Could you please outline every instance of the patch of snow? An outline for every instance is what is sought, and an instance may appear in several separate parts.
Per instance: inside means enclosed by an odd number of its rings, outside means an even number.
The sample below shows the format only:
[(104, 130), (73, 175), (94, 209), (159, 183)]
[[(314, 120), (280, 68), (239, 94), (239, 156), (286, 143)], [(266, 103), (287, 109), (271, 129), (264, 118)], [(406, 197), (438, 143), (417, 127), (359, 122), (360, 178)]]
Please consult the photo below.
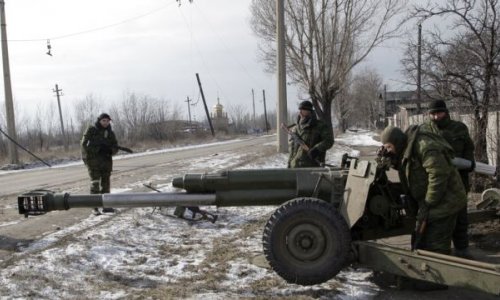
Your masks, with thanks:
[[(215, 292), (204, 290), (191, 295), (190, 299), (222, 299), (246, 297), (266, 298), (280, 296), (293, 298), (304, 293), (317, 294), (323, 299), (354, 299), (375, 297), (378, 289), (366, 279), (371, 271), (350, 269), (341, 272), (336, 279), (320, 285), (305, 287), (284, 283), (272, 270), (255, 265), (237, 254), (240, 253), (262, 255), (261, 230), (253, 232), (244, 239), (238, 240), (244, 226), (267, 219), (277, 207), (231, 207), (217, 209), (218, 220), (215, 224), (207, 222), (192, 223), (166, 216), (172, 213), (173, 208), (165, 208), (158, 210), (143, 208), (120, 210), (114, 215), (91, 216), (78, 223), (43, 237), (14, 255), (16, 261), (0, 270), (0, 294), (12, 298), (48, 298), (52, 299), (85, 298), (113, 299), (136, 298), (138, 294), (129, 294), (136, 290), (189, 281), (199, 275), (221, 267), (211, 262), (210, 255), (225, 255), (217, 252), (218, 243), (230, 243), (234, 246), (234, 257), (229, 254), (225, 262), (228, 266), (224, 279), (217, 283), (222, 291)], [(370, 140), (372, 132), (359, 132), (355, 139), (354, 134), (335, 138), (338, 142), (328, 154), (328, 160), (338, 165), (343, 153), (356, 154), (346, 143), (377, 145)], [(220, 170), (245, 158), (237, 154), (224, 152), (215, 157), (204, 157), (189, 161), (186, 168)], [(241, 166), (246, 169), (271, 168), (285, 168), (288, 157), (284, 154), (275, 154)], [(272, 287), (264, 295), (256, 293), (251, 286), (267, 280), (276, 280), (281, 285)], [(165, 193), (174, 190), (170, 184), (163, 184), (156, 187)], [(112, 193), (131, 191), (129, 187), (113, 188)], [(154, 180), (172, 178), (171, 174), (154, 176)], [(162, 151), (178, 151), (179, 148)], [(215, 208), (207, 207), (211, 212)], [(138, 182), (133, 185), (143, 184)]]
[(21, 222), (21, 220), (17, 220), (19, 221), (15, 221), (0, 223), (0, 227), (3, 227), (17, 224)]
[(375, 133), (370, 131), (366, 131), (350, 132), (348, 131), (340, 137), (338, 137), (334, 140), (337, 142), (344, 145), (357, 146), (382, 146), (381, 142), (375, 140), (374, 141), (373, 136), (377, 135)]

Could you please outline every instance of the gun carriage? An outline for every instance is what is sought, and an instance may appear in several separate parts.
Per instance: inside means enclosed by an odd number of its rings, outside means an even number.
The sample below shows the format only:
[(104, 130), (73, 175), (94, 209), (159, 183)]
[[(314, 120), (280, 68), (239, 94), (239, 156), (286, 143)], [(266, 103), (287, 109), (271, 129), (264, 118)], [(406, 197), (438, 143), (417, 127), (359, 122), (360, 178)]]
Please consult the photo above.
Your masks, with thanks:
[[(272, 269), (288, 282), (304, 285), (319, 284), (332, 278), (349, 263), (355, 262), (376, 270), (427, 281), (479, 290), (500, 296), (500, 266), (420, 250), (412, 251), (380, 244), (374, 241), (381, 238), (410, 234), (415, 228), (417, 206), (409, 197), (405, 196), (399, 183), (388, 179), (386, 166), (383, 161), (363, 161), (343, 155), (341, 167), (293, 169), (234, 170), (211, 174), (189, 174), (173, 179), (172, 185), (185, 191), (174, 193), (132, 193), (85, 195), (58, 194), (46, 191), (34, 191), (18, 196), (19, 213), (26, 215), (38, 215), (57, 210), (65, 210), (78, 207), (138, 207), (161, 206), (257, 206), (268, 205), (279, 206), (266, 223), (263, 233), (263, 251)], [(482, 210), (469, 213), (471, 222), (498, 219), (499, 190), (491, 189), (484, 192)]]

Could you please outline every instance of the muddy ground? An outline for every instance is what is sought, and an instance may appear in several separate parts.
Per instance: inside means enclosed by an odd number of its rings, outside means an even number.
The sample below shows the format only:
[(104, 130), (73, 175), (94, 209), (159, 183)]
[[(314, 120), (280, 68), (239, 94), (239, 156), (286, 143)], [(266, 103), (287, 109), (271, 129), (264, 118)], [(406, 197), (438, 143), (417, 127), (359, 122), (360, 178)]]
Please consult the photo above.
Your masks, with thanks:
[[(385, 287), (381, 288), (373, 283), (371, 270), (351, 266), (328, 283), (311, 287), (303, 287), (286, 283), (270, 269), (262, 256), (260, 241), (263, 227), (272, 212), (273, 208), (240, 209), (222, 208), (217, 211), (220, 219), (215, 224), (199, 223), (187, 223), (148, 209), (122, 209), (115, 215), (91, 216), (89, 209), (74, 209), (25, 220), (16, 215), (12, 196), (6, 196), (0, 209), (0, 263), (2, 279), (0, 294), (2, 299), (19, 298), (58, 299), (175, 299), (179, 298), (204, 299), (412, 299), (499, 299), (490, 295), (464, 289), (452, 288), (444, 291), (422, 292)], [(117, 172), (113, 177), (113, 186), (136, 192), (148, 190), (139, 183), (152, 181), (157, 187), (167, 186), (173, 176), (191, 171), (189, 161), (180, 160), (139, 169), (130, 172)], [(206, 165), (209, 170), (264, 165), (264, 157), (275, 157), (275, 146), (264, 144), (258, 147), (239, 149), (237, 155), (232, 151), (207, 154), (206, 161), (220, 160), (216, 165)], [(500, 263), (499, 225), (498, 221), (471, 226), (471, 239), (474, 245), (473, 254), (486, 258), (491, 262)], [(57, 190), (75, 193), (86, 193), (88, 182), (82, 181), (60, 185)], [(374, 147), (357, 147), (363, 157), (373, 155)], [(144, 240), (158, 239), (157, 244), (148, 248)], [(338, 145), (337, 151), (347, 150)]]

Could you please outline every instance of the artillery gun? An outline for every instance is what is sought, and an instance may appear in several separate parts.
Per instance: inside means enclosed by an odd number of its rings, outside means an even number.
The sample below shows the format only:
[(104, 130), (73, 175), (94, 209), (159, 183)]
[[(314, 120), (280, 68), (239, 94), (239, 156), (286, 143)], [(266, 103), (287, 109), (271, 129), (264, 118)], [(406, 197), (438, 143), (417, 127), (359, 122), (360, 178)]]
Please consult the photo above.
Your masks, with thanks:
[[(412, 251), (380, 244), (374, 240), (382, 238), (410, 234), (415, 228), (417, 206), (409, 197), (405, 197), (399, 182), (389, 180), (384, 162), (360, 160), (343, 155), (341, 167), (291, 169), (235, 170), (211, 174), (189, 174), (173, 179), (172, 185), (185, 191), (174, 193), (131, 193), (84, 195), (57, 194), (46, 191), (34, 191), (18, 196), (19, 213), (26, 215), (38, 215), (57, 210), (65, 210), (78, 207), (128, 207), (213, 205), (222, 207), (233, 206), (247, 206), (280, 205), (266, 223), (263, 234), (263, 251), (272, 269), (288, 282), (304, 285), (318, 284), (333, 278), (344, 267), (354, 261), (373, 269), (407, 277), (455, 286), (466, 287), (500, 295), (500, 266), (420, 250)], [(497, 219), (500, 190), (487, 190), (483, 210), (469, 213), (471, 222)]]

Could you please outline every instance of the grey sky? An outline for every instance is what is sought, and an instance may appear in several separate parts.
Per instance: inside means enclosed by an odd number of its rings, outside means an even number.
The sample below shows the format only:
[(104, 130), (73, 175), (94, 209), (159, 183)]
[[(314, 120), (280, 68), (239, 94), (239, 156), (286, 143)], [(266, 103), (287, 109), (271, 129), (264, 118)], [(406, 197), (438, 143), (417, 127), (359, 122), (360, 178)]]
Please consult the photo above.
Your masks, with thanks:
[[(249, 8), (250, 0), (197, 0), (192, 4), (185, 0), (180, 8), (174, 0), (90, 0), (84, 1), (52, 0), (5, 0), (13, 93), (17, 109), (26, 112), (33, 110), (37, 103), (55, 101), (52, 90), (57, 82), (63, 90), (63, 109), (71, 113), (73, 103), (91, 93), (107, 103), (121, 99), (126, 91), (164, 99), (179, 105), (185, 116), (187, 112), (185, 100), (187, 96), (196, 100), (199, 94), (195, 74), (199, 72), (209, 107), (214, 106), (218, 94), (223, 105), (238, 104), (246, 105), (250, 114), (252, 109), (251, 89), (255, 88), (257, 113), (262, 113), (262, 89), (266, 90), (269, 110), (275, 110), (275, 76), (264, 72), (263, 64), (258, 61), (257, 52), (258, 40), (252, 33), (249, 25), (250, 13)], [(397, 47), (378, 49), (366, 63), (380, 72), (388, 82), (398, 76), (399, 60)], [(295, 88), (288, 86), (288, 105), (291, 109), (298, 102)], [(198, 120), (203, 117), (201, 102), (193, 111)], [(50, 39), (53, 56), (47, 56), (47, 39)]]

